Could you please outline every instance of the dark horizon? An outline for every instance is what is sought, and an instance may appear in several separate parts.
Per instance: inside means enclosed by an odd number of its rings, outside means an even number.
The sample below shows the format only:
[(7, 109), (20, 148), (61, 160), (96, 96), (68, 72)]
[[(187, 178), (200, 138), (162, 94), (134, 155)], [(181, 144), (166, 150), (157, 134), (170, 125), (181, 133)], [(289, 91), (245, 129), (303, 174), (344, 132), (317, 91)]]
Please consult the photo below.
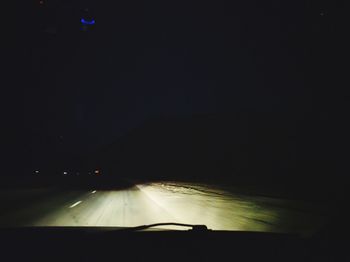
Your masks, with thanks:
[[(6, 84), (2, 96), (1, 110), (4, 127), (2, 153), (5, 175), (22, 175), (44, 166), (60, 168), (77, 165), (74, 161), (96, 153), (156, 119), (186, 119), (198, 116), (225, 116), (229, 122), (236, 122), (235, 115), (243, 115), (246, 121), (242, 130), (247, 130), (259, 123), (248, 119), (253, 115), (265, 115), (273, 119), (276, 126), (270, 125), (271, 132), (278, 134), (278, 125), (290, 124), (287, 131), (293, 134), (297, 122), (299, 127), (296, 138), (299, 149), (291, 148), (291, 157), (286, 166), (296, 168), (293, 158), (300, 153), (304, 158), (311, 157), (317, 171), (324, 165), (334, 169), (340, 179), (344, 163), (348, 129), (345, 120), (350, 110), (344, 101), (348, 92), (345, 88), (345, 68), (341, 67), (345, 46), (345, 35), (344, 11), (341, 1), (290, 1), (281, 3), (277, 1), (240, 3), (224, 3), (220, 1), (215, 4), (189, 2), (170, 5), (153, 1), (136, 5), (125, 3), (81, 1), (81, 5), (74, 5), (67, 1), (47, 1), (47, 6), (39, 6), (36, 2), (20, 1), (14, 16), (10, 20), (8, 29), (10, 42), (4, 60), (10, 72), (4, 76)], [(80, 19), (83, 14), (81, 10), (88, 6), (97, 23), (87, 30), (81, 28)], [(273, 148), (281, 142), (288, 144), (288, 136), (270, 143)], [(226, 133), (226, 140), (239, 145), (239, 137), (232, 138)], [(246, 161), (253, 160), (248, 153)], [(273, 151), (277, 158), (279, 152)]]

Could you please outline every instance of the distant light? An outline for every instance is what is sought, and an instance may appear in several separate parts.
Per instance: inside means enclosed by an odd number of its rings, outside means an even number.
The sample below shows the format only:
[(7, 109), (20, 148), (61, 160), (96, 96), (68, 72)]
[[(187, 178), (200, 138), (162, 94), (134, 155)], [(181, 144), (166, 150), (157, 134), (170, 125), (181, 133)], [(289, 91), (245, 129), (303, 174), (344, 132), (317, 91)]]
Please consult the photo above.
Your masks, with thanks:
[(45, 3), (43, 2), (45, 1), (41, 0), (39, 2), (39, 4), (43, 5)]
[(94, 172), (97, 176), (98, 174), (99, 176), (100, 172), (99, 170), (95, 170)]
[(64, 175), (68, 174), (65, 170), (63, 173)]
[(39, 170), (36, 170), (35, 173), (38, 174), (39, 172)]
[(83, 18), (81, 18), (81, 23), (87, 25), (91, 25), (95, 24), (95, 20), (94, 19), (90, 20), (86, 20)]

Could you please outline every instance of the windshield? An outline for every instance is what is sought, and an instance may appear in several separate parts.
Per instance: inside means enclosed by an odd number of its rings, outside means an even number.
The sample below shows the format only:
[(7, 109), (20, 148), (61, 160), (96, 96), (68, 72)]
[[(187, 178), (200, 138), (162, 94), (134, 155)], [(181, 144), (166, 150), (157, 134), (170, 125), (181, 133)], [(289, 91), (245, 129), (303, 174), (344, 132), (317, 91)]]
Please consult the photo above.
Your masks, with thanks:
[(171, 4), (166, 1), (80, 1), (40, 0), (17, 2), (17, 9), (8, 26), (10, 44), (4, 57), (9, 73), (4, 76), (7, 84), (1, 102), (4, 127), (0, 197), (0, 226), (106, 226), (127, 227), (166, 222), (204, 225), (215, 230), (309, 233), (320, 231), (338, 211), (338, 203), (344, 192), (343, 180), (344, 154), (340, 154), (347, 130), (341, 119), (346, 119), (346, 110), (339, 94), (342, 76), (338, 67), (344, 42), (339, 34), (343, 10), (337, 1), (216, 1), (209, 2), (177, 1)]

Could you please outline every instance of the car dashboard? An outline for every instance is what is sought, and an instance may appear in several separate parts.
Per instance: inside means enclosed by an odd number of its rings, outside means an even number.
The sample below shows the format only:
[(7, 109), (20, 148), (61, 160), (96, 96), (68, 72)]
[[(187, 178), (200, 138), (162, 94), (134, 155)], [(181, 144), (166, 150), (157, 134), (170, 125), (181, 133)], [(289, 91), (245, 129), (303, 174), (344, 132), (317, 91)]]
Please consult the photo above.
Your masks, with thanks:
[(103, 227), (41, 227), (37, 228), (11, 228), (1, 229), (2, 246), (3, 254), (12, 261), (28, 260), (33, 261), (41, 260), (50, 261), (107, 261), (111, 260), (116, 261), (122, 258), (126, 261), (223, 261), (227, 260), (236, 261), (255, 261), (259, 260), (274, 261), (337, 261), (338, 256), (343, 255), (336, 250), (337, 246), (328, 239), (308, 237), (307, 238), (289, 234), (253, 232), (201, 230), (172, 230), (150, 229), (137, 231), (125, 230), (121, 228)]

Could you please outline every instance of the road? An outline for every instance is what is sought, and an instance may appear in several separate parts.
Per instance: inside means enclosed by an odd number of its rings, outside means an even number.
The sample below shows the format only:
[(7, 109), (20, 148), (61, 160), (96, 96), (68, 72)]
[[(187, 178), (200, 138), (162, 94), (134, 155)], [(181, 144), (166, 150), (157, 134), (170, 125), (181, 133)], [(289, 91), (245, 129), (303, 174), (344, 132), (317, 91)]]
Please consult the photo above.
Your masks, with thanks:
[[(303, 233), (307, 234), (316, 230), (324, 223), (325, 217), (313, 203), (302, 203), (266, 197), (237, 194), (220, 189), (204, 185), (169, 182), (160, 183), (139, 184), (126, 189), (104, 191), (100, 190), (78, 191), (59, 191), (52, 194), (48, 197), (37, 198), (33, 203), (22, 205), (17, 203), (16, 207), (0, 213), (0, 226), (120, 226), (124, 227), (163, 222), (173, 222), (197, 224), (206, 224), (210, 229), (221, 230), (238, 230)], [(0, 208), (4, 201), (12, 203), (17, 202), (12, 200), (11, 191), (6, 198), (2, 197), (0, 204)]]

